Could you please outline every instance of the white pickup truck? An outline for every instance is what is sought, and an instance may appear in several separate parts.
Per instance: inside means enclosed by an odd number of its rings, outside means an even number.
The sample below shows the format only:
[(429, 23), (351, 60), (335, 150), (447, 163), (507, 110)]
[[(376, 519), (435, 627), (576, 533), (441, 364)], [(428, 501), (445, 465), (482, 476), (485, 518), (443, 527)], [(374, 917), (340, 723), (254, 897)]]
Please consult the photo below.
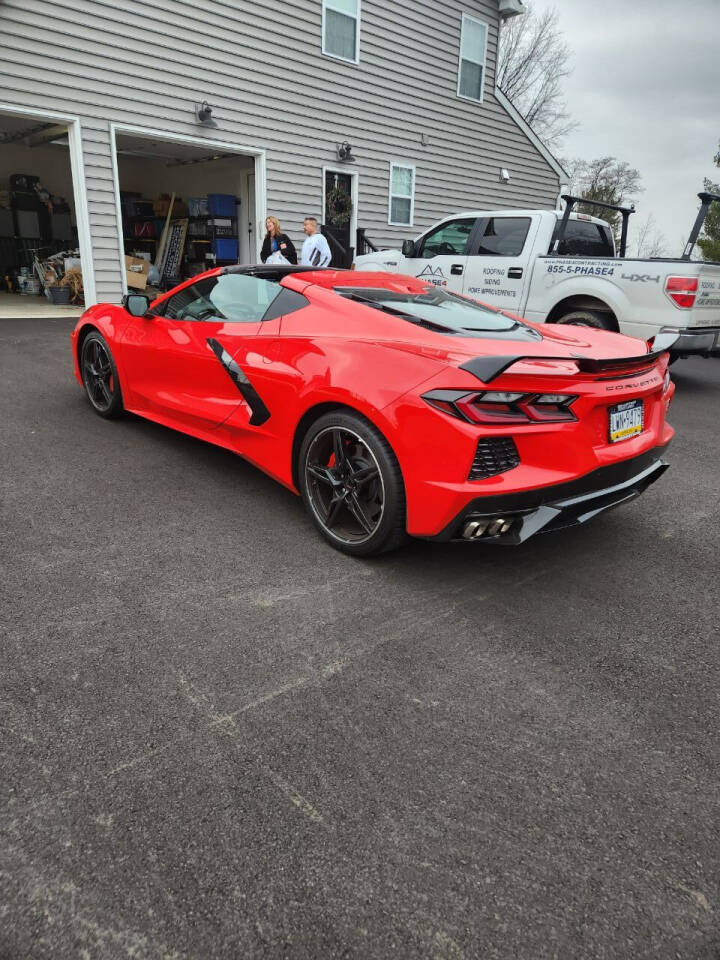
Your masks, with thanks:
[(564, 197), (566, 210), (497, 210), (460, 213), (440, 221), (416, 239), (405, 241), (402, 250), (380, 250), (355, 258), (354, 269), (397, 272), (417, 276), (433, 284), (472, 297), (534, 321), (595, 326), (647, 339), (661, 332), (678, 333), (673, 355), (720, 356), (720, 263), (690, 261), (690, 254), (701, 228), (713, 194), (700, 194), (702, 205), (682, 259), (628, 258), (623, 256), (630, 208), (614, 207), (623, 213), (623, 237), (618, 257), (611, 228), (601, 219), (571, 212), (578, 198)]

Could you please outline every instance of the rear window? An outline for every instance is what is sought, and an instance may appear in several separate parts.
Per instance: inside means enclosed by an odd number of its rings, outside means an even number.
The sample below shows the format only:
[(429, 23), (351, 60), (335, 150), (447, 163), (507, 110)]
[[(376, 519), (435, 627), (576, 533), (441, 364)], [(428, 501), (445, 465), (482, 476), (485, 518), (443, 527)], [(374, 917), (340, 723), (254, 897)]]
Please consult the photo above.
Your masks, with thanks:
[(557, 254), (564, 255), (614, 257), (612, 235), (608, 226), (587, 221), (570, 219), (567, 224), (565, 235), (558, 247)]
[(485, 256), (519, 256), (522, 252), (531, 223), (530, 218), (520, 217), (495, 217), (488, 220), (479, 242), (478, 254)]
[(520, 321), (495, 309), (459, 295), (436, 288), (419, 293), (392, 290), (374, 287), (335, 287), (335, 292), (342, 296), (355, 300), (437, 332), (462, 336), (509, 337), (519, 337), (525, 339), (541, 339), (540, 334)]

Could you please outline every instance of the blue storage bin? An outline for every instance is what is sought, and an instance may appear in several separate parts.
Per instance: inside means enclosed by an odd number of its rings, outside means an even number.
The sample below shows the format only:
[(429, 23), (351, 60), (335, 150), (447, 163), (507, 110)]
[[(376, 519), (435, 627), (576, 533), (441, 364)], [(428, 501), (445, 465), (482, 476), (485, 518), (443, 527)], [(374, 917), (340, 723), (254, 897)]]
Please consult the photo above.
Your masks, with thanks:
[(215, 238), (212, 242), (212, 250), (218, 260), (228, 260), (237, 261), (238, 257), (238, 242), (237, 238)]
[(236, 214), (236, 201), (234, 195), (218, 194), (210, 193), (207, 197), (207, 207), (208, 215), (213, 217), (220, 216), (229, 216), (234, 217)]

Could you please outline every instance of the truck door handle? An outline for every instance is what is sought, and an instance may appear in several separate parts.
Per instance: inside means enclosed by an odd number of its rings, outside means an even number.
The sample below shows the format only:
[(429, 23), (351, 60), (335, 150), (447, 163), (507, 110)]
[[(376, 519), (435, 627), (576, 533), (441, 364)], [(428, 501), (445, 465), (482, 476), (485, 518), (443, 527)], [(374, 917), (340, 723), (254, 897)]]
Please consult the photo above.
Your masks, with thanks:
[(523, 273), (523, 269), (519, 267), (512, 267), (508, 269), (507, 274), (508, 278), (514, 279), (518, 279), (522, 278)]
[(452, 264), (450, 272), (454, 275), (462, 275), (464, 269), (462, 264)]

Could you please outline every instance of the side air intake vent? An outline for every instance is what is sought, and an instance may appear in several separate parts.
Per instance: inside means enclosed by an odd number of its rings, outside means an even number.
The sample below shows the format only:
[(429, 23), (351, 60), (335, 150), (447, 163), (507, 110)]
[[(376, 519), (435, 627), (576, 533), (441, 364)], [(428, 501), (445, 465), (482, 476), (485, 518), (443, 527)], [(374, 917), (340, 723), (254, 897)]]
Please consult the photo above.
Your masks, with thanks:
[(520, 464), (520, 458), (514, 440), (510, 437), (488, 437), (479, 439), (476, 452), (468, 479), (475, 480), (487, 478), (510, 470)]

